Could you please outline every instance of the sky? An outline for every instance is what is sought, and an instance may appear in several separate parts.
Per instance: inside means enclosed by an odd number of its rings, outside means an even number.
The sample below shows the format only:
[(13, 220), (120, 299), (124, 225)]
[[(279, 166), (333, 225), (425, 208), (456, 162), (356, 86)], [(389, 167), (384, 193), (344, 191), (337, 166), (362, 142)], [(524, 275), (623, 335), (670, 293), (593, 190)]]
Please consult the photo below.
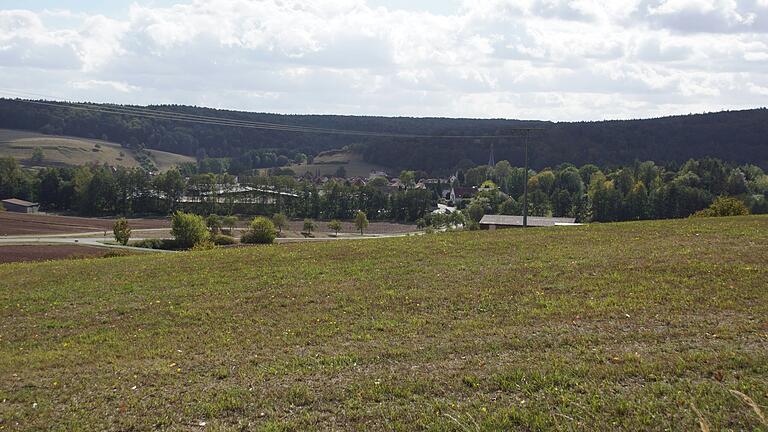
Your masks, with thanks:
[(144, 104), (183, 104), (262, 112), (439, 117), (505, 118), (570, 121), (641, 118), (768, 106), (768, 0), (146, 0), (124, 1), (0, 0), (0, 96), (21, 96), (63, 100)]

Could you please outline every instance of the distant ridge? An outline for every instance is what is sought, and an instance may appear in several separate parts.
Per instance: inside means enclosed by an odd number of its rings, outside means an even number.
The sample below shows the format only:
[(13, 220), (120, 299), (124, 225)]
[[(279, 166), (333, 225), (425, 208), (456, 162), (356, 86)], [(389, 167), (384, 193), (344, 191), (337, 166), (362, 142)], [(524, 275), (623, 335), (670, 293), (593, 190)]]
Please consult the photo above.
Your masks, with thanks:
[[(673, 116), (648, 119), (569, 122), (528, 121), (496, 119), (470, 119), (284, 114), (253, 113), (178, 105), (161, 105), (140, 108), (197, 116), (209, 116), (233, 121), (266, 122), (310, 127), (386, 133), (437, 135), (493, 135), (508, 127), (533, 126), (547, 129), (542, 136), (531, 140), (531, 164), (535, 169), (567, 162), (579, 165), (587, 163), (610, 166), (631, 164), (636, 160), (653, 160), (660, 163), (679, 164), (690, 158), (716, 157), (734, 163), (752, 163), (768, 169), (768, 108)], [(186, 123), (165, 119), (72, 110), (53, 102), (54, 106), (33, 105), (22, 100), (0, 99), (0, 128), (17, 129), (87, 138), (105, 138), (129, 146), (143, 145), (149, 148), (191, 156), (240, 158), (249, 151), (265, 149), (290, 156), (300, 153), (312, 156), (324, 151), (352, 145), (362, 151), (366, 162), (377, 165), (449, 173), (463, 160), (468, 159), (477, 164), (485, 164), (489, 159), (490, 141), (423, 139), (404, 139), (380, 137), (328, 135), (274, 130), (258, 130), (222, 125)], [(522, 139), (495, 142), (494, 160), (507, 160), (516, 165), (523, 164)]]

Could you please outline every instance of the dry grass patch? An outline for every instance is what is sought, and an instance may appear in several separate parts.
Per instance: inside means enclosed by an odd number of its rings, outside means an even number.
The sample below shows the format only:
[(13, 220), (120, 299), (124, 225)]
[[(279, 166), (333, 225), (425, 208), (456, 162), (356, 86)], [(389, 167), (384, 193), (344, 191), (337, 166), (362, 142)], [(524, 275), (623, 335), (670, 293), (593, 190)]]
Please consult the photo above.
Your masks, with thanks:
[(768, 217), (748, 217), (609, 224), (573, 228), (454, 233), (370, 241), (297, 244), (155, 256), (0, 266), (0, 418), (5, 429), (188, 430), (202, 426), (215, 430), (635, 430), (698, 429), (703, 421), (713, 430), (761, 430), (768, 393)]

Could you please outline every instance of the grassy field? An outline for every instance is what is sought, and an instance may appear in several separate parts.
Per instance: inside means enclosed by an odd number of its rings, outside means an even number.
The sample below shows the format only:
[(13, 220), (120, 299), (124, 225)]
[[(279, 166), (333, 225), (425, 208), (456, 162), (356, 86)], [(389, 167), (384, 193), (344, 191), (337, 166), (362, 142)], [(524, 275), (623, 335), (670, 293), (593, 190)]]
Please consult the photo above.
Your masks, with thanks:
[[(46, 166), (72, 166), (83, 165), (87, 163), (106, 163), (112, 166), (139, 167), (140, 165), (130, 150), (123, 148), (118, 144), (100, 140), (53, 136), (30, 132), (0, 129), (0, 157), (12, 156), (25, 166), (37, 165), (30, 161), (35, 148), (39, 148), (43, 151), (44, 159), (39, 165)], [(182, 162), (194, 162), (194, 158), (181, 155), (153, 150), (149, 150), (150, 156), (156, 166), (162, 171), (166, 170)]]
[(0, 266), (0, 430), (425, 430), (436, 431), (527, 430), (768, 430), (758, 413), (768, 414), (768, 217), (750, 217), (609, 224), (563, 228), (450, 233), (405, 238), (256, 247), (244, 249)]
[(347, 177), (362, 177), (367, 178), (372, 170), (387, 171), (385, 168), (365, 162), (363, 158), (362, 154), (339, 150), (322, 153), (315, 157), (312, 164), (291, 165), (287, 167), (291, 169), (298, 175), (303, 175), (308, 172), (314, 174), (333, 176), (340, 167), (344, 167)]

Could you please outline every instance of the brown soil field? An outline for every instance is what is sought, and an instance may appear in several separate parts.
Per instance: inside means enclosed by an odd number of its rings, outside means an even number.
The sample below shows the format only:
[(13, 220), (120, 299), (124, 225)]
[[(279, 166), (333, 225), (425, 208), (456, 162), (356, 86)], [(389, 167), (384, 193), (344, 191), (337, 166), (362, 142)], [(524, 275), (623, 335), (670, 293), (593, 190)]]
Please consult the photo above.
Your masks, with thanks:
[(102, 257), (109, 253), (114, 252), (107, 249), (73, 245), (10, 245), (6, 246), (0, 246), (0, 264), (6, 263), (17, 262), (42, 261), (64, 259), (84, 258), (95, 257)]
[[(5, 211), (0, 213), (0, 235), (30, 235), (71, 234), (104, 230), (111, 231), (114, 224), (115, 219), (99, 218), (90, 218), (50, 215), (17, 213)], [(134, 229), (163, 228), (171, 227), (169, 220), (159, 219), (129, 219), (130, 226)]]

